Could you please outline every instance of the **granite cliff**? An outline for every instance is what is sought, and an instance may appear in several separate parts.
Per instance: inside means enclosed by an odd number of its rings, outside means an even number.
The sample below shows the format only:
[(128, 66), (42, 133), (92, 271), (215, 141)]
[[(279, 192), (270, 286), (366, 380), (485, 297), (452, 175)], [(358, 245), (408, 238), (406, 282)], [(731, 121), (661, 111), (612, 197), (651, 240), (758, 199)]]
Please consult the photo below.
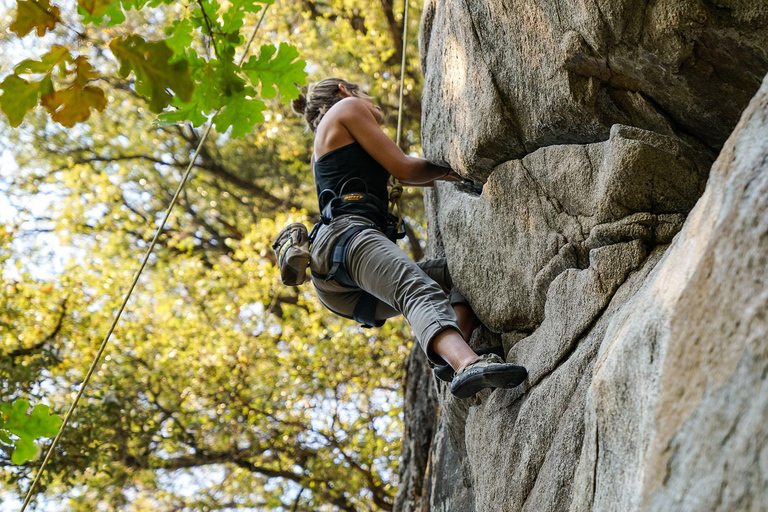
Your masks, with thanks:
[(409, 357), (406, 382), (406, 425), (401, 483), (394, 509), (400, 511), (768, 511), (768, 275), (768, 77), (768, 1), (724, 0), (442, 0), (426, 0), (420, 38), (424, 86), (422, 132), (425, 157), (444, 162), (484, 186), (481, 194), (456, 184), (440, 184), (427, 197), (431, 256), (446, 255), (455, 281), (485, 324), (471, 339), (475, 346), (503, 344), (509, 359), (529, 368), (529, 380), (517, 390), (484, 391), (472, 400), (454, 400), (443, 383), (437, 383), (417, 349)]

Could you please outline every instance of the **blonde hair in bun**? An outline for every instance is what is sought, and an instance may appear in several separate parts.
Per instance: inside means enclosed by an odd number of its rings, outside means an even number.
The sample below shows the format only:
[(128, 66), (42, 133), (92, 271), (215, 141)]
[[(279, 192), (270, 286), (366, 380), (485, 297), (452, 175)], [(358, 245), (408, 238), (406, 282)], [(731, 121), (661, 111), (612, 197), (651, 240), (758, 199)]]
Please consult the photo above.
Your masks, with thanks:
[(292, 100), (291, 105), (294, 112), (298, 114), (303, 116), (305, 114), (307, 103), (307, 98), (302, 92), (297, 99)]
[(310, 130), (314, 132), (325, 114), (332, 106), (343, 98), (340, 93), (339, 86), (342, 83), (348, 91), (353, 92), (359, 89), (359, 85), (337, 78), (327, 78), (309, 86), (306, 95), (302, 94), (295, 100), (292, 101), (292, 108), (298, 115), (303, 115)]

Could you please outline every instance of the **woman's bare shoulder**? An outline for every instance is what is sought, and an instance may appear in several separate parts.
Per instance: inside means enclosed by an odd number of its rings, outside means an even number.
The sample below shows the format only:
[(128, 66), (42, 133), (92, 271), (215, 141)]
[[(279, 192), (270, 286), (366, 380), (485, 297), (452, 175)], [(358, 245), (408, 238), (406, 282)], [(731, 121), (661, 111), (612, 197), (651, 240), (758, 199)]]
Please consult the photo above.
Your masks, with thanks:
[(351, 143), (356, 140), (345, 125), (346, 121), (355, 116), (359, 116), (362, 112), (353, 100), (359, 100), (351, 97), (345, 98), (333, 105), (323, 117), (315, 133), (314, 155), (319, 158), (326, 153), (337, 148)]
[(368, 113), (368, 108), (366, 105), (364, 100), (356, 97), (348, 97), (339, 101), (331, 107), (326, 115), (333, 113), (336, 116), (342, 116), (351, 114)]

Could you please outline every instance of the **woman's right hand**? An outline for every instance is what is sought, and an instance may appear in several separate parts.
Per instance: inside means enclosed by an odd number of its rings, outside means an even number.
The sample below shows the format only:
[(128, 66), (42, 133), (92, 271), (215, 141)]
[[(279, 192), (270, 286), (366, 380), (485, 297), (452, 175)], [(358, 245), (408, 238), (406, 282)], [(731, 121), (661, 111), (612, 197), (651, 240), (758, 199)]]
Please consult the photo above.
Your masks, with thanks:
[(438, 180), (456, 182), (464, 182), (465, 178), (450, 168), (448, 172), (442, 178), (437, 178)]

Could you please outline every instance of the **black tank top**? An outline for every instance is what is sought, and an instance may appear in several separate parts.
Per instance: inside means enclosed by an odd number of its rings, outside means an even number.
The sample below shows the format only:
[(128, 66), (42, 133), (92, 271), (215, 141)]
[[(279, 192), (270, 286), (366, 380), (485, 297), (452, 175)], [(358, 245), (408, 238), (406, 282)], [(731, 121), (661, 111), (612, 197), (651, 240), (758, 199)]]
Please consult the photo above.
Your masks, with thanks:
[(322, 190), (329, 189), (336, 194), (354, 192), (366, 192), (375, 196), (386, 204), (388, 200), (387, 183), (389, 176), (388, 171), (366, 152), (358, 142), (352, 143), (335, 149), (321, 156), (314, 164), (314, 174), (320, 210), (322, 212), (325, 205), (333, 197), (330, 193), (322, 194)]

